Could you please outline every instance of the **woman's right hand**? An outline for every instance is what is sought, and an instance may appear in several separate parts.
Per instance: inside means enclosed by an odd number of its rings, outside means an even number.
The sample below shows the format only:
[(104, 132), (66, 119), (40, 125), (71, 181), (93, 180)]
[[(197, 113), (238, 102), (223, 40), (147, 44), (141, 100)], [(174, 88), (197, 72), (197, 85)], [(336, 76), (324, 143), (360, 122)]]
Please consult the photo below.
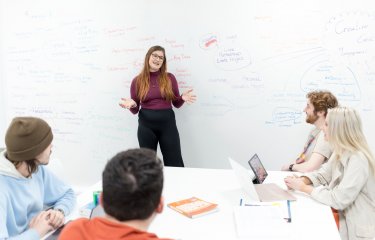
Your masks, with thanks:
[(34, 228), (39, 234), (42, 237), (46, 235), (46, 234), (54, 229), (52, 225), (50, 225), (49, 220), (49, 213), (46, 211), (42, 211), (37, 215), (30, 221), (29, 226), (30, 228)]
[(137, 106), (136, 102), (133, 99), (129, 98), (121, 98), (121, 100), (119, 104), (122, 108), (124, 108), (128, 109), (133, 108)]
[(196, 100), (196, 96), (197, 95), (193, 94), (193, 89), (189, 89), (185, 91), (184, 91), (182, 95), (181, 95), (183, 100), (189, 104), (194, 103)]

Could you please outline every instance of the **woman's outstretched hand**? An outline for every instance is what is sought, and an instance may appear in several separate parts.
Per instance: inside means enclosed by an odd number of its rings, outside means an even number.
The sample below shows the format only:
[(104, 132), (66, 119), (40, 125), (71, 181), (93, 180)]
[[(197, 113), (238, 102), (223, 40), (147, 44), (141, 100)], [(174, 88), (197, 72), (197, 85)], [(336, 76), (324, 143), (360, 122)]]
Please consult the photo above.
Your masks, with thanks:
[(133, 108), (137, 106), (136, 102), (133, 99), (129, 98), (121, 98), (121, 102), (120, 100), (119, 105), (123, 108), (124, 108), (128, 109)]
[(182, 95), (182, 99), (189, 104), (194, 103), (196, 100), (196, 96), (197, 95), (193, 94), (193, 89), (187, 89), (189, 90), (184, 91)]

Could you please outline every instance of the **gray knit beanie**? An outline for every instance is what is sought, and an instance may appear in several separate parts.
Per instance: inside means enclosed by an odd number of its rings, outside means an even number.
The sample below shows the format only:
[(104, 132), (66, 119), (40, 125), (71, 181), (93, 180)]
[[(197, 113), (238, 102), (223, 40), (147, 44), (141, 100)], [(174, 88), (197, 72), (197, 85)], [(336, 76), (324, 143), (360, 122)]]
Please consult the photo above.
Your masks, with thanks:
[(52, 142), (53, 136), (51, 129), (47, 122), (39, 118), (33, 117), (15, 117), (12, 121), (6, 133), (5, 140), (7, 157), (13, 161), (22, 161), (35, 159), (35, 157), (44, 151), (50, 144)]

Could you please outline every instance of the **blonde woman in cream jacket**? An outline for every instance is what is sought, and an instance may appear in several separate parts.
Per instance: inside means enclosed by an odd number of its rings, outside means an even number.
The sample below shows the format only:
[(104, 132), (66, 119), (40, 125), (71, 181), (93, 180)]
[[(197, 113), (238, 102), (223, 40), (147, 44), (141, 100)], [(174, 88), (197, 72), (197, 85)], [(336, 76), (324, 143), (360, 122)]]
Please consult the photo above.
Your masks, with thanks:
[(333, 148), (334, 152), (329, 161), (318, 170), (314, 172), (305, 174), (300, 177), (290, 176), (285, 179), (285, 183), (289, 188), (301, 191), (306, 193), (316, 200), (338, 210), (339, 214), (340, 235), (342, 239), (356, 240), (357, 239), (375, 239), (375, 160), (373, 155), (370, 150), (362, 130), (362, 126), (360, 118), (357, 112), (353, 109), (345, 107), (338, 107), (333, 109), (329, 110), (325, 125), (323, 129), (326, 139)]

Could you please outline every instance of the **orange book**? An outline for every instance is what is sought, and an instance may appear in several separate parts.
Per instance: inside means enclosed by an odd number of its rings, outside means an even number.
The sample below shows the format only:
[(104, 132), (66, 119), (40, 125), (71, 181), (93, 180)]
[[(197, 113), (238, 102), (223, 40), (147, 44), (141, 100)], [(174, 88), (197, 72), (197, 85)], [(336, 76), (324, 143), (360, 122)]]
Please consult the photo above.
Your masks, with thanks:
[(210, 213), (214, 212), (218, 210), (217, 206), (219, 205), (217, 204), (205, 201), (201, 199), (194, 197), (174, 202), (167, 204), (167, 206), (184, 215), (188, 217), (193, 218)]

